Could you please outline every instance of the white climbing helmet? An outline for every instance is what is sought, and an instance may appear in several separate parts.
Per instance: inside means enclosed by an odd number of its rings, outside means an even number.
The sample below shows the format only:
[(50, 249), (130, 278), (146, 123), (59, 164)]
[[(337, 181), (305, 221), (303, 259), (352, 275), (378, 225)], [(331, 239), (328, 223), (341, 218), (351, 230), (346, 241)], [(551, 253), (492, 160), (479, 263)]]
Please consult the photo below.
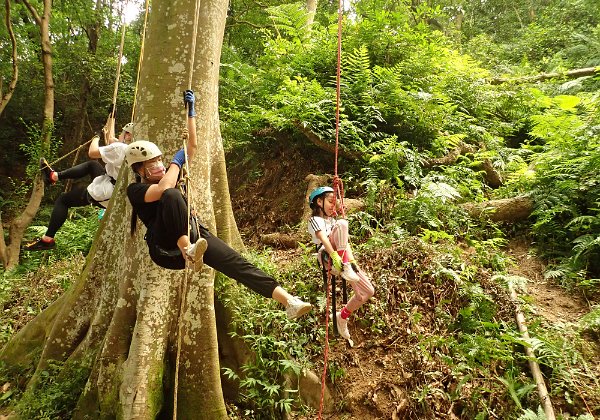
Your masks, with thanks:
[(124, 126), (123, 126), (122, 130), (122, 134), (124, 134), (126, 132), (130, 133), (133, 137), (134, 128), (134, 124), (131, 122), (129, 123), (128, 123)]
[(128, 167), (136, 163), (143, 162), (154, 158), (163, 154), (158, 147), (153, 143), (149, 141), (145, 140), (138, 140), (128, 145), (125, 151), (125, 157)]

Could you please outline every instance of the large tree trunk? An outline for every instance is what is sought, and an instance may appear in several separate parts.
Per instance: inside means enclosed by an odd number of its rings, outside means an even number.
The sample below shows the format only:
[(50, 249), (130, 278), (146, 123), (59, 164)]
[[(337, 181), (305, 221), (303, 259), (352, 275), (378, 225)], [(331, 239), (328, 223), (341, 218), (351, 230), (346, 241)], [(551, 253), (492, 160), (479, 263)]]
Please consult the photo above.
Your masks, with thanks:
[[(0, 353), (0, 360), (12, 366), (37, 363), (36, 373), (28, 385), (26, 393), (32, 393), (39, 385), (40, 372), (52, 361), (64, 362), (62, 376), (74, 371), (88, 371), (87, 383), (79, 399), (73, 418), (100, 418), (149, 419), (172, 416), (176, 386), (178, 418), (209, 419), (226, 419), (227, 415), (221, 389), (213, 292), (214, 272), (208, 269), (199, 274), (161, 269), (150, 261), (142, 230), (132, 239), (128, 232), (130, 207), (126, 202), (125, 189), (131, 175), (124, 165), (107, 213), (99, 229), (80, 277), (58, 304), (52, 305), (17, 334)], [(155, 0), (150, 13), (136, 108), (137, 138), (155, 141), (168, 158), (182, 146), (180, 132), (186, 123), (182, 100), (187, 84), (191, 53), (194, 1)], [(219, 62), (227, 4), (225, 0), (200, 1), (200, 16), (192, 85), (197, 97), (199, 149), (191, 167), (193, 203), (203, 222), (224, 240), (235, 246), (242, 245), (232, 213), (219, 126), (217, 103)], [(182, 338), (178, 381), (174, 375), (177, 365), (177, 335), (180, 330)], [(34, 356), (40, 347), (43, 351), (39, 362)], [(185, 303), (180, 317), (178, 313), (181, 298)]]

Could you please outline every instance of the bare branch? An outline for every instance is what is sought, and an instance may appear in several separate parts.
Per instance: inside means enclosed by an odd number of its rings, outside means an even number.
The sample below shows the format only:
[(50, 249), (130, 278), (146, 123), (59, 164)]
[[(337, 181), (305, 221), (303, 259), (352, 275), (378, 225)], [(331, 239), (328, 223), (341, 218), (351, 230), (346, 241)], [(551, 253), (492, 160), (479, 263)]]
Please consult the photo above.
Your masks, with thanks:
[[(6, 13), (5, 20), (6, 26), (11, 40), (12, 50), (12, 66), (13, 72), (11, 80), (9, 84), (7, 92), (3, 94), (0, 103), (0, 116), (4, 109), (10, 100), (15, 89), (18, 79), (18, 64), (17, 47), (16, 38), (13, 31), (11, 22), (10, 17), (10, 0), (5, 0)], [(0, 94), (2, 93), (2, 89), (0, 89)]]

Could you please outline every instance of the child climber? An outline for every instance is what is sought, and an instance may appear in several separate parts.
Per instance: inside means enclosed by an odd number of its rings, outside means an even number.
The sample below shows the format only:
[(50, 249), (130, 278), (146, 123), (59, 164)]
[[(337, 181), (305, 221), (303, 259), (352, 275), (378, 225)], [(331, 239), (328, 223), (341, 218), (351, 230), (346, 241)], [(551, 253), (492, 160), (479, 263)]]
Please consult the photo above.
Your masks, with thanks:
[[(148, 230), (145, 237), (148, 246), (151, 259), (159, 266), (170, 269), (185, 269), (186, 260), (192, 260), (195, 270), (200, 270), (203, 263), (219, 271), (265, 297), (275, 299), (286, 307), (287, 316), (292, 320), (310, 312), (311, 305), (289, 294), (274, 279), (251, 264), (219, 238), (211, 234), (205, 226), (196, 222), (194, 217), (188, 218), (188, 206), (186, 200), (179, 189), (175, 188), (186, 159), (184, 150), (178, 151), (166, 169), (162, 162), (162, 153), (156, 145), (148, 141), (140, 140), (129, 145), (126, 151), (126, 161), (136, 175), (137, 182), (130, 184), (127, 189), (128, 198), (133, 208), (131, 234), (135, 232), (137, 217), (139, 217)], [(188, 110), (188, 135), (187, 151), (190, 159), (196, 152), (196, 136), (194, 102), (194, 93), (189, 90), (184, 93), (184, 101)]]
[(318, 247), (319, 251), (325, 252), (329, 255), (332, 265), (332, 274), (342, 276), (352, 287), (354, 294), (342, 310), (336, 313), (336, 321), (339, 333), (344, 339), (349, 340), (348, 319), (351, 314), (371, 298), (374, 294), (374, 288), (368, 277), (358, 266), (355, 260), (350, 246), (348, 242), (348, 222), (344, 219), (334, 219), (335, 209), (334, 190), (330, 187), (318, 187), (311, 192), (309, 199), (309, 203), (313, 215), (309, 218), (308, 229), (313, 241)]

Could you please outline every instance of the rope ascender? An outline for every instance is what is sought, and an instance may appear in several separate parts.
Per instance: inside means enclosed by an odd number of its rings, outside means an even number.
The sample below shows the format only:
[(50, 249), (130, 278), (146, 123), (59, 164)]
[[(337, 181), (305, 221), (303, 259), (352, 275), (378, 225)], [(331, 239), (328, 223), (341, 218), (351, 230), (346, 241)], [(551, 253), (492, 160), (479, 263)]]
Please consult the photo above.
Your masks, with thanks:
[[(343, 184), (341, 179), (338, 175), (338, 161), (339, 143), (340, 121), (341, 85), (341, 63), (342, 41), (343, 4), (343, 0), (338, 0), (338, 21), (337, 44), (336, 88), (336, 104), (335, 127), (335, 149), (334, 172), (333, 184), (334, 194), (334, 217), (337, 216), (337, 202), (339, 199), (342, 218), (346, 216), (343, 204)], [(329, 315), (330, 309), (331, 293), (335, 293), (335, 290), (331, 290), (331, 261), (329, 261), (326, 291), (325, 330), (324, 363), (321, 381), (321, 390), (318, 419), (322, 420), (327, 369), (329, 350)], [(337, 322), (334, 315), (333, 322)]]

